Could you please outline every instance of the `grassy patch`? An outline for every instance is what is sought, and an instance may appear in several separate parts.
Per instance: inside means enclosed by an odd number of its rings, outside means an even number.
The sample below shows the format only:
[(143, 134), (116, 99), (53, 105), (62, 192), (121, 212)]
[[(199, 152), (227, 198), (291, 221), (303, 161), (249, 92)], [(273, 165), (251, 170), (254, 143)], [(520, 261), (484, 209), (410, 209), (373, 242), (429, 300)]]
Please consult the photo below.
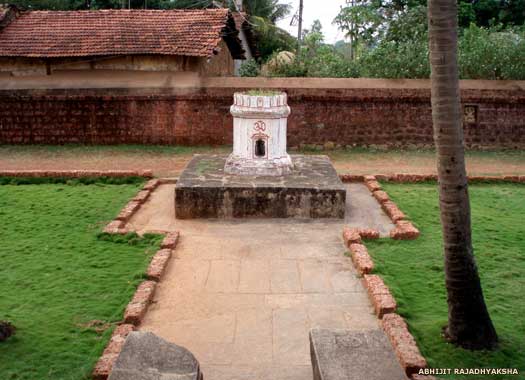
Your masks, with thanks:
[(246, 91), (245, 94), (252, 96), (275, 96), (281, 94), (282, 92), (274, 90), (264, 89), (251, 89), (253, 90)]
[(77, 178), (63, 177), (0, 177), (0, 185), (26, 185), (49, 184), (84, 185), (99, 184), (111, 184), (115, 185), (130, 184), (139, 184), (145, 182), (143, 177), (103, 177), (81, 177)]
[[(385, 156), (394, 159), (402, 159), (406, 158), (415, 159), (422, 158), (435, 159), (435, 149), (431, 148), (404, 148), (406, 149), (394, 148), (387, 149), (381, 148), (369, 148), (355, 147), (351, 149), (340, 149), (324, 151), (321, 154), (326, 154), (335, 160), (348, 160), (353, 158), (362, 156), (372, 160), (382, 160)], [(501, 150), (467, 150), (465, 153), (467, 159), (483, 159), (500, 160), (508, 162), (517, 162), (522, 163), (525, 159), (525, 151), (523, 150), (499, 149)], [(311, 149), (305, 149), (305, 153), (311, 153)]]
[[(376, 271), (382, 275), (394, 294), (399, 306), (399, 313), (405, 317), (423, 353), (431, 367), (468, 368), (519, 368), (521, 375), (512, 379), (525, 379), (525, 299), (523, 295), (525, 288), (525, 230), (523, 219), (525, 212), (525, 186), (509, 184), (478, 184), (470, 186), (473, 230), (473, 244), (488, 308), (500, 338), (500, 348), (492, 352), (473, 352), (457, 348), (444, 342), (440, 336), (440, 330), (447, 322), (447, 308), (444, 281), (441, 234), (437, 193), (437, 186), (433, 184), (383, 184), (386, 191), (421, 231), (421, 237), (414, 241), (393, 241), (389, 239), (367, 242), (367, 246), (376, 264)], [(456, 375), (452, 379), (475, 379), (475, 376), (463, 377)], [(493, 379), (510, 378), (497, 376)]]
[(131, 196), (139, 189), (140, 183), (117, 185), (102, 183), (87, 185), (75, 183), (16, 186), (10, 185), (0, 186), (0, 218), (3, 222), (0, 231), (0, 295), (0, 319), (7, 319), (17, 327), (16, 335), (0, 345), (0, 379), (88, 379), (95, 363), (102, 351), (116, 323), (121, 319), (124, 308), (141, 280), (149, 259), (159, 245), (160, 236), (150, 235), (140, 239), (135, 235), (113, 238), (98, 234), (103, 225), (114, 217)]
[(71, 144), (63, 145), (29, 145), (25, 146), (17, 145), (0, 145), (0, 156), (8, 156), (12, 155), (25, 156), (30, 156), (36, 154), (49, 157), (58, 156), (74, 156), (79, 154), (102, 155), (113, 154), (118, 155), (122, 154), (153, 155), (190, 155), (198, 153), (227, 153), (231, 152), (231, 147), (227, 146), (223, 146), (213, 147), (209, 146), (151, 145), (93, 145)]

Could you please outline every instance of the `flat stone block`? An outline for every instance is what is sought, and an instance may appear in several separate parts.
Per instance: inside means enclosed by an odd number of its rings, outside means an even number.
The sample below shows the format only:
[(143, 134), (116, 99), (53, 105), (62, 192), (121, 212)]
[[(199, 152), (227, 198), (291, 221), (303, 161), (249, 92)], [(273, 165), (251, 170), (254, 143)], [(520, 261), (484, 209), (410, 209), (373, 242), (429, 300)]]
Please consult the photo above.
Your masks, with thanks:
[(407, 380), (399, 363), (385, 334), (380, 330), (361, 332), (333, 329), (311, 329), (310, 334), (310, 349), (314, 380)]
[(280, 176), (241, 176), (224, 173), (224, 168), (226, 157), (221, 155), (195, 155), (181, 175), (175, 188), (175, 210), (176, 218), (183, 219), (206, 218), (236, 218), (255, 217), (278, 218), (344, 218), (345, 208), (346, 190), (327, 156), (291, 156), (294, 168), (291, 174)]
[(237, 291), (239, 283), (240, 266), (240, 262), (236, 260), (211, 260), (211, 266), (206, 285), (206, 291), (214, 293), (216, 292), (221, 293), (232, 293)]
[(166, 341), (149, 332), (131, 332), (126, 339), (121, 352), (114, 365), (108, 380), (158, 380), (163, 379), (202, 380), (202, 375), (199, 364), (193, 354), (185, 348)]

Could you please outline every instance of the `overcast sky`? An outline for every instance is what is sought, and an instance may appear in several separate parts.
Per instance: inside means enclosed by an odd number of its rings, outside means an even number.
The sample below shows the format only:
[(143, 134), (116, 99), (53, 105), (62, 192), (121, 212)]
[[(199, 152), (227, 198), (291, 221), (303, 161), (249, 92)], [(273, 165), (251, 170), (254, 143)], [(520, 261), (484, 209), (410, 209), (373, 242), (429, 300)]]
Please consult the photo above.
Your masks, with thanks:
[[(304, 5), (303, 10), (303, 28), (309, 28), (315, 19), (319, 19), (322, 25), (326, 43), (333, 43), (338, 40), (343, 39), (344, 35), (335, 25), (332, 25), (332, 22), (339, 12), (341, 5), (345, 4), (347, 0), (303, 0)], [(280, 0), (281, 3), (290, 3), (294, 9), (287, 18), (278, 22), (278, 26), (286, 30), (296, 37), (297, 35), (297, 26), (290, 26), (290, 22), (293, 15), (298, 9), (299, 5), (299, 0)]]

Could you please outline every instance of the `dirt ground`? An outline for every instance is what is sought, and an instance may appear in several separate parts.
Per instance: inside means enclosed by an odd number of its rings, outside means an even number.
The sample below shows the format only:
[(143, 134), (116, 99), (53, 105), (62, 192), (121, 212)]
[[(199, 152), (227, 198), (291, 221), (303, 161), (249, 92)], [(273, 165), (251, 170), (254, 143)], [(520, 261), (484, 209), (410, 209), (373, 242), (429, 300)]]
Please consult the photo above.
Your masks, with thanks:
[[(180, 147), (158, 146), (0, 146), (0, 170), (117, 170), (152, 169), (155, 175), (161, 177), (173, 177), (179, 174), (194, 153), (229, 153), (231, 147)], [(436, 172), (435, 152), (431, 150), (393, 150), (387, 151), (359, 148), (349, 150), (341, 150), (314, 152), (289, 152), (293, 154), (326, 154), (330, 156), (338, 172), (352, 174), (386, 174), (401, 173), (430, 174)], [(525, 175), (525, 151), (468, 151), (466, 155), (468, 174), (473, 175)]]

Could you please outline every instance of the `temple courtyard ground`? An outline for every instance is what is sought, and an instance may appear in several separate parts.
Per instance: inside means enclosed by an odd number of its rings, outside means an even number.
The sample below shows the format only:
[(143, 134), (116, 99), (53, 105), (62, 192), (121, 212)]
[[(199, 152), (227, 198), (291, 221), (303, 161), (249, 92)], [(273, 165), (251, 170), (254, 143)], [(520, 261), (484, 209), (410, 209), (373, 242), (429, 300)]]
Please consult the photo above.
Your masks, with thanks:
[(141, 328), (187, 348), (195, 354), (201, 365), (206, 378), (212, 380), (261, 380), (265, 379), (286, 380), (301, 380), (311, 378), (312, 372), (308, 332), (313, 327), (348, 329), (356, 331), (381, 330), (360, 280), (345, 252), (341, 234), (344, 224), (378, 229), (385, 236), (393, 225), (363, 184), (350, 184), (348, 188), (347, 220), (320, 220), (300, 221), (292, 219), (259, 219), (230, 221), (212, 220), (176, 220), (174, 213), (174, 185), (162, 185), (155, 191), (150, 199), (130, 221), (130, 227), (140, 233), (181, 230), (181, 240), (162, 280), (157, 289), (153, 305), (149, 309)]
[[(191, 349), (200, 361), (207, 379), (311, 379), (308, 332), (311, 327), (343, 328), (358, 331), (381, 331), (341, 239), (342, 225), (377, 228), (385, 238), (393, 225), (366, 188), (360, 184), (348, 184), (347, 219), (304, 222), (299, 220), (181, 221), (174, 219), (173, 185), (160, 185), (129, 223), (138, 233), (180, 230), (181, 239), (141, 327)], [(0, 232), (2, 261), (0, 291), (7, 296), (0, 299), (0, 319), (11, 319), (19, 329), (16, 335), (0, 347), (0, 378), (35, 379), (86, 379), (110, 336), (158, 244), (159, 236), (105, 239), (98, 232), (138, 190), (142, 184), (133, 182), (117, 185), (100, 182), (86, 185), (75, 180), (66, 183), (16, 186), (0, 185), (0, 215), (9, 221)], [(432, 368), (519, 368), (517, 379), (525, 379), (523, 338), (525, 334), (523, 290), (525, 286), (524, 234), (525, 188), (521, 183), (475, 184), (470, 186), (473, 221), (473, 242), (488, 307), (501, 341), (495, 352), (474, 352), (458, 349), (442, 341), (439, 329), (446, 324), (447, 315), (436, 182), (417, 184), (383, 184), (384, 189), (422, 232), (416, 241), (394, 241), (388, 238), (365, 242), (376, 265), (375, 271), (384, 278), (398, 302), (399, 310)], [(0, 170), (21, 169), (153, 169), (157, 175), (176, 177), (193, 153), (228, 152), (229, 148), (115, 147), (22, 147), (0, 146)], [(358, 149), (328, 151), (340, 173), (362, 174), (379, 173), (434, 173), (434, 151), (380, 151)], [(525, 153), (520, 151), (469, 152), (467, 156), (470, 175), (525, 175)], [(453, 380), (477, 378), (456, 376)]]
[[(171, 177), (178, 176), (194, 153), (231, 153), (231, 147), (181, 147), (159, 146), (132, 146), (128, 145), (116, 146), (17, 146), (0, 146), (0, 169), (7, 170), (123, 170), (152, 169), (157, 177)], [(435, 152), (430, 149), (389, 150), (369, 148), (354, 148), (322, 151), (314, 150), (289, 151), (293, 154), (325, 154), (329, 155), (338, 173), (364, 174), (389, 174), (398, 173), (431, 174), (436, 172)], [(468, 171), (470, 175), (523, 175), (525, 171), (525, 151), (519, 150), (491, 151), (479, 151), (473, 150), (466, 153)]]

